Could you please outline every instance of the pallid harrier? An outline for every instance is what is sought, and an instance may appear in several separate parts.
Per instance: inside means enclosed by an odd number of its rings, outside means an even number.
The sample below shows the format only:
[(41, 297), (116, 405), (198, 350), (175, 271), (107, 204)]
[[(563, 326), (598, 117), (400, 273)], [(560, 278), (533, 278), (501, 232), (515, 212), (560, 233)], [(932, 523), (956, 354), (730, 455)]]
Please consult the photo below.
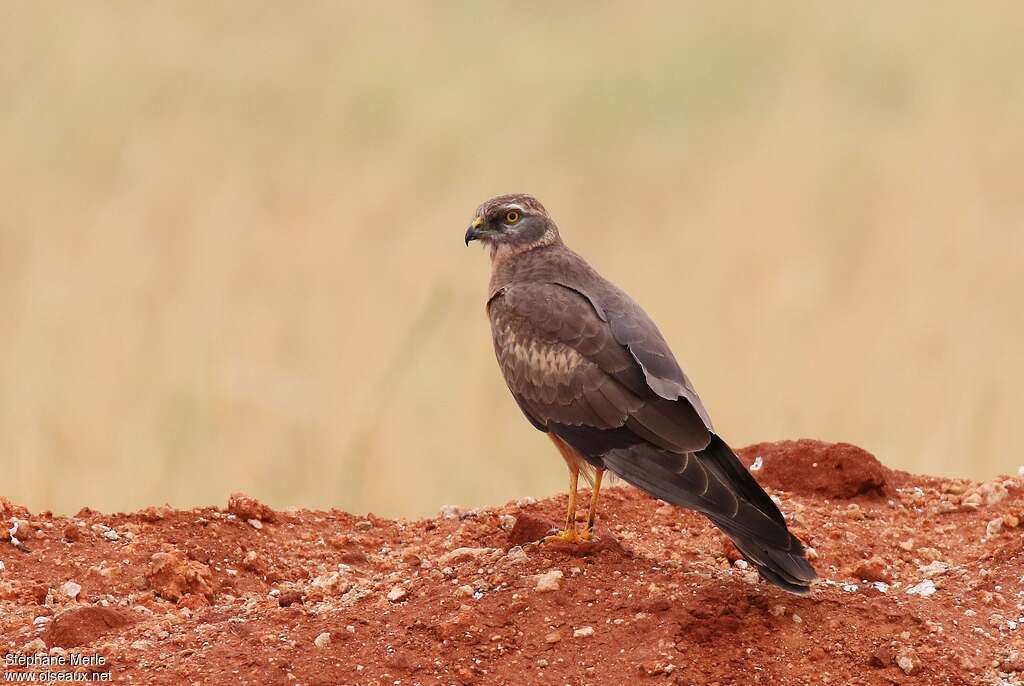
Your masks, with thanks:
[[(497, 359), (509, 388), (526, 417), (552, 440), (570, 469), (569, 504), (564, 532), (547, 538), (575, 543), (592, 537), (601, 478), (606, 470), (659, 499), (701, 512), (730, 537), (762, 577), (788, 591), (806, 594), (817, 575), (805, 558), (802, 543), (789, 532), (781, 512), (714, 430), (705, 408), (652, 320), (629, 296), (608, 281), (562, 242), (555, 224), (542, 205), (528, 194), (498, 196), (481, 205), (465, 235), (466, 244), (478, 239), (490, 248), (492, 271), (487, 307)], [(575, 522), (577, 482), (581, 471), (593, 484), (587, 529), (578, 532)]]

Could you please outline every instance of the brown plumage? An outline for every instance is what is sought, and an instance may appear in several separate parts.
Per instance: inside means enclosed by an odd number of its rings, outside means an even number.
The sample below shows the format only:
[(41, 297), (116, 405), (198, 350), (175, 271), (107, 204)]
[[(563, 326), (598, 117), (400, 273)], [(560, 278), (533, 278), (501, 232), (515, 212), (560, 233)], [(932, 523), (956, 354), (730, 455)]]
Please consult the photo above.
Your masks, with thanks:
[[(533, 196), (518, 194), (495, 197), (481, 205), (464, 239), (482, 241), (491, 249), (492, 273), (487, 308), (497, 360), (510, 390), (531, 424), (551, 435), (570, 468), (570, 506), (563, 541), (587, 538), (592, 530), (600, 478), (605, 469), (666, 502), (700, 511), (727, 534), (765, 579), (793, 593), (806, 593), (816, 574), (805, 558), (802, 545), (788, 530), (781, 512), (715, 432), (708, 415), (690, 381), (681, 370), (659, 330), (639, 305), (563, 244), (553, 220)], [(596, 480), (587, 530), (580, 535), (575, 528), (575, 484), (579, 471)]]

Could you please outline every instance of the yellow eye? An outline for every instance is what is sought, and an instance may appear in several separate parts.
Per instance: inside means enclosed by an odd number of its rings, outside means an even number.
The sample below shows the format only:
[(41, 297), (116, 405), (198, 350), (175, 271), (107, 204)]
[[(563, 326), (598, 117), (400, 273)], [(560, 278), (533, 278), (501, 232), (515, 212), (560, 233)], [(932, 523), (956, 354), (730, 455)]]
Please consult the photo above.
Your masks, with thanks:
[(505, 218), (505, 223), (510, 225), (518, 222), (521, 218), (521, 213), (515, 210), (511, 210), (506, 213)]

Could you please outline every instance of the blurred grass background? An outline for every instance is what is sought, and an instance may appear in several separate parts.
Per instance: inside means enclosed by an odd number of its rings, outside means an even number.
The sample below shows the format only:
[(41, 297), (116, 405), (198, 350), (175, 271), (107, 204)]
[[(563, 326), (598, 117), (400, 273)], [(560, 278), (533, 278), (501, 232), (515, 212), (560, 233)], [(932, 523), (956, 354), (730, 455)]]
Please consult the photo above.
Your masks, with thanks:
[(1016, 469), (1023, 459), (1024, 306), (1024, 5), (1017, 3), (428, 3), (204, 3), (5, 3), (0, 10), (0, 492), (35, 509), (132, 509), (151, 504), (221, 504), (236, 489), (272, 503), (418, 516), (449, 502), (479, 506), (564, 489), (564, 466), (545, 438), (521, 417), (497, 371), (483, 309), (489, 266), (485, 254), (462, 246), (462, 234), (477, 203), (500, 192), (531, 191), (547, 203), (568, 243), (643, 304), (662, 328), (726, 439), (735, 445), (804, 436), (862, 444), (891, 466), (935, 474), (986, 477)]

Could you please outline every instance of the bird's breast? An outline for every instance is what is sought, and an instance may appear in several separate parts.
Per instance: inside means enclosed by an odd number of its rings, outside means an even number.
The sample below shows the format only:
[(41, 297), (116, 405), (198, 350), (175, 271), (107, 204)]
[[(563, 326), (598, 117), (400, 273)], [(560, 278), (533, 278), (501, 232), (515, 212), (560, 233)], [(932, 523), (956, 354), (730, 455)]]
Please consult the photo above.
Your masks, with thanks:
[(525, 383), (537, 387), (556, 387), (568, 383), (578, 366), (584, 362), (584, 358), (574, 349), (562, 343), (545, 340), (520, 326), (515, 326), (511, 320), (492, 315), (492, 327), (496, 354), (499, 364), (507, 380), (520, 388)]

